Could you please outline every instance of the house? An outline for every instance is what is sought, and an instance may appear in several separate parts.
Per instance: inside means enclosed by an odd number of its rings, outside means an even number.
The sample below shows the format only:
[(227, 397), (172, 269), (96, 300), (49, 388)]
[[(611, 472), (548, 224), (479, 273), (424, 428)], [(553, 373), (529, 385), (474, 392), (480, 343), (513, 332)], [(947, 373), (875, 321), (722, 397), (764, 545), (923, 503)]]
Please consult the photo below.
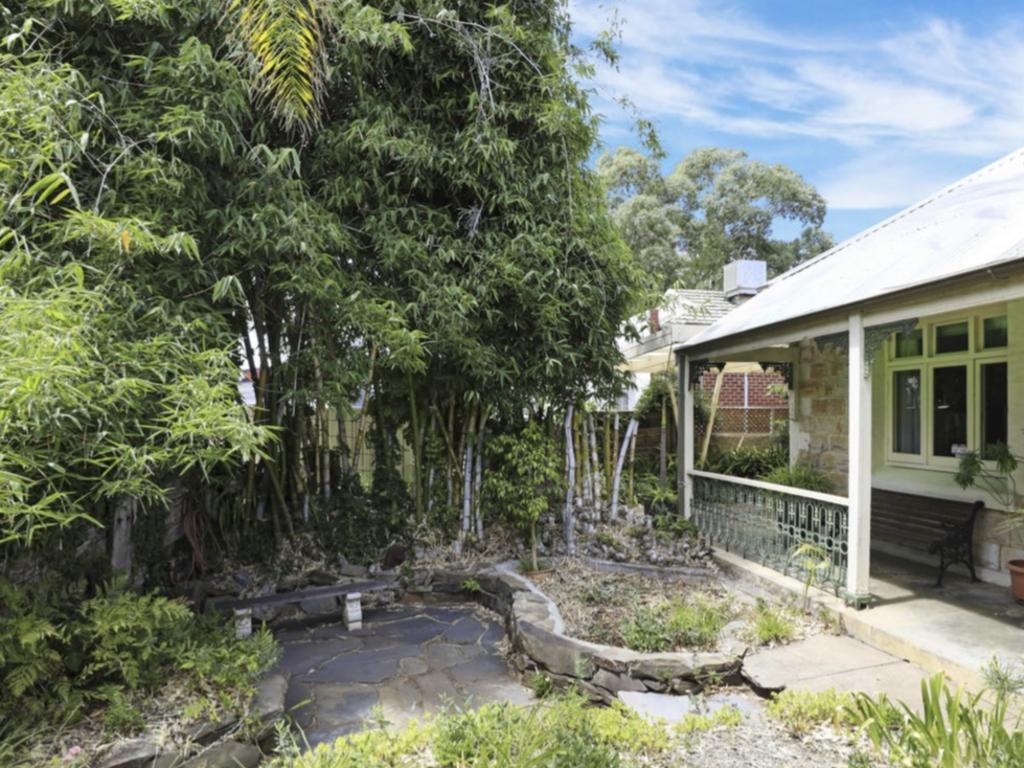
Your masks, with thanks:
[[(767, 269), (764, 261), (743, 260), (727, 265), (723, 277), (723, 290), (668, 290), (660, 303), (644, 317), (633, 318), (633, 325), (641, 330), (639, 339), (620, 338), (619, 346), (624, 358), (623, 369), (630, 373), (633, 384), (614, 404), (615, 411), (632, 412), (653, 375), (660, 372), (675, 373), (675, 349), (723, 318), (759, 290), (767, 280)], [(786, 414), (786, 401), (773, 391), (783, 380), (777, 371), (765, 371), (755, 363), (732, 363), (719, 375), (713, 371), (706, 372), (701, 384), (710, 399), (716, 390), (716, 426), (714, 440), (719, 448), (732, 447), (739, 443), (753, 444), (768, 442)], [(644, 443), (643, 428), (638, 442)], [(657, 434), (648, 438), (656, 444)]]
[[(970, 503), (982, 497), (988, 503), (974, 527), (974, 554), (979, 578), (998, 584), (1008, 584), (1007, 560), (1024, 557), (995, 502), (976, 487), (962, 491), (954, 481), (959, 456), (968, 449), (985, 453), (998, 441), (1024, 451), (1024, 153), (1021, 149), (770, 281), (761, 291), (676, 346), (681, 407), (679, 481), (680, 508), (717, 544), (782, 570), (791, 559), (793, 546), (813, 540), (828, 559), (824, 577), (855, 606), (869, 602), (872, 551), (935, 563), (927, 544), (942, 535), (942, 523), (966, 519)], [(703, 472), (694, 466), (693, 383), (723, 363), (758, 362), (785, 372), (790, 390), (790, 462), (817, 468), (833, 481), (833, 493), (816, 493)]]

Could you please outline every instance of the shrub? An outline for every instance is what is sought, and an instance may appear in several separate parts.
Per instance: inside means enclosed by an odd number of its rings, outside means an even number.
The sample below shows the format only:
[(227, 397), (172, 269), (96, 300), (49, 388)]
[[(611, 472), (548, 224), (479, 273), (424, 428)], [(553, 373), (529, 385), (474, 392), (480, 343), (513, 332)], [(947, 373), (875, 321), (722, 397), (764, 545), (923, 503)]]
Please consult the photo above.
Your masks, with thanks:
[(561, 461), (557, 446), (536, 422), (532, 422), (518, 434), (499, 435), (488, 442), (489, 470), (484, 481), (484, 497), (488, 504), (503, 510), (511, 515), (516, 525), (528, 532), (531, 550), (532, 570), (537, 571), (536, 525), (541, 515), (550, 507), (561, 478)]
[(851, 694), (837, 692), (833, 689), (817, 692), (793, 689), (788, 689), (774, 695), (765, 707), (766, 714), (771, 718), (778, 721), (794, 736), (802, 736), (822, 724), (837, 726), (850, 722), (846, 707), (853, 701)]
[(779, 446), (774, 445), (766, 448), (752, 447), (739, 447), (727, 450), (709, 458), (707, 465), (708, 471), (739, 477), (755, 479), (768, 474), (780, 467), (788, 466), (788, 454), (786, 450)]
[(617, 701), (607, 708), (589, 707), (580, 695), (553, 697), (543, 706), (523, 708), (504, 703), (487, 704), (474, 711), (448, 713), (425, 725), (415, 723), (402, 730), (368, 730), (342, 738), (331, 744), (322, 744), (304, 754), (292, 749), (272, 762), (270, 768), (389, 768), (414, 765), (420, 768), (613, 768), (623, 765), (623, 757), (648, 764), (671, 746), (670, 732), (660, 724), (649, 722)]
[(623, 626), (622, 632), (625, 643), (631, 649), (647, 652), (660, 652), (682, 647), (697, 649), (714, 647), (722, 628), (732, 619), (733, 611), (727, 599), (696, 591), (682, 598), (639, 607)]
[(832, 491), (832, 484), (824, 474), (814, 468), (804, 465), (796, 465), (792, 467), (783, 465), (761, 475), (759, 479), (771, 483), (813, 491), (828, 493)]
[(663, 515), (654, 518), (654, 528), (658, 534), (665, 534), (673, 538), (695, 538), (699, 535), (699, 531), (695, 523), (691, 520), (674, 515)]
[(796, 636), (796, 625), (790, 612), (782, 606), (770, 604), (760, 600), (748, 620), (748, 635), (751, 641), (759, 645), (788, 642)]
[(271, 634), (264, 629), (249, 638), (236, 639), (227, 624), (218, 616), (195, 617), (185, 604), (154, 595), (106, 594), (87, 600), (78, 607), (59, 605), (65, 621), (58, 627), (53, 616), (59, 607), (41, 598), (30, 598), (28, 591), (0, 583), (0, 690), (0, 720), (52, 723), (76, 717), (86, 706), (104, 709), (101, 720), (109, 731), (124, 732), (139, 727), (140, 716), (135, 706), (133, 691), (148, 692), (184, 671), (184, 682), (194, 690), (216, 695), (221, 706), (242, 709), (259, 674), (276, 660), (278, 648)]

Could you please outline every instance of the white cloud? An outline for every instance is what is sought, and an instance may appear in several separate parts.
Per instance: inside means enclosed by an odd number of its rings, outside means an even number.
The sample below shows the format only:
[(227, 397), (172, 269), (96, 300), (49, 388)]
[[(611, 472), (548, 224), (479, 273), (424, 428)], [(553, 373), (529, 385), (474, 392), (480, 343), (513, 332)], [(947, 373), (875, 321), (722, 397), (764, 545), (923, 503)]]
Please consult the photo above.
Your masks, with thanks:
[[(635, 0), (622, 6), (622, 61), (619, 69), (602, 68), (593, 82), (600, 94), (628, 96), (645, 115), (659, 121), (663, 131), (696, 128), (752, 139), (804, 137), (840, 148), (845, 163), (829, 171), (821, 188), (832, 206), (838, 208), (876, 208), (907, 204), (951, 179), (941, 172), (944, 157), (989, 159), (1021, 145), (1024, 129), (1024, 23), (1005, 25), (988, 36), (971, 35), (949, 20), (931, 18), (883, 37), (819, 36), (812, 38), (777, 28), (725, 4), (686, 0)], [(609, 9), (593, 0), (572, 0), (569, 12), (585, 36), (605, 28)]]

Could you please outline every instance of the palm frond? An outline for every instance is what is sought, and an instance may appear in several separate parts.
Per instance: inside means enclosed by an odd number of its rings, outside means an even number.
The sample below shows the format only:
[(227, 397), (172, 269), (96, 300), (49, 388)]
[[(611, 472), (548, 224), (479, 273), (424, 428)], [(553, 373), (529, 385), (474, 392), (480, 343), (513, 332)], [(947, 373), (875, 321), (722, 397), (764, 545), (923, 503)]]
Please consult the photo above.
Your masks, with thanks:
[(255, 61), (254, 93), (288, 129), (307, 133), (319, 123), (325, 64), (324, 40), (327, 22), (320, 0), (230, 0), (229, 10), (237, 15), (239, 40)]

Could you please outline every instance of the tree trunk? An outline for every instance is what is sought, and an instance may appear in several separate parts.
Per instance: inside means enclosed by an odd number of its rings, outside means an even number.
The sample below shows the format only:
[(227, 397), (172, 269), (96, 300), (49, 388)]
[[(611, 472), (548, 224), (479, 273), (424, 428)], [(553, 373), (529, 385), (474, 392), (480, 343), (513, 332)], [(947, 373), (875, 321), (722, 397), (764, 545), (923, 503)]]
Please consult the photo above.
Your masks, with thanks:
[(582, 492), (581, 496), (584, 506), (593, 506), (593, 488), (590, 465), (588, 426), (583, 411), (579, 411), (575, 418), (579, 428), (580, 435), (578, 456), (582, 467)]
[(626, 431), (619, 453), (613, 477), (611, 500), (610, 501), (610, 519), (617, 520), (618, 512), (619, 492), (621, 481), (622, 470), (629, 447), (634, 434), (638, 426), (638, 421), (635, 419), (630, 419)]
[(456, 549), (458, 555), (462, 554), (466, 534), (470, 531), (471, 521), (473, 461), (474, 452), (476, 412), (474, 408), (470, 412), (464, 428), (463, 439), (464, 450), (463, 471), (463, 487), (462, 512), (459, 532)]
[(588, 428), (589, 442), (590, 474), (592, 486), (592, 496), (594, 507), (599, 507), (602, 494), (602, 482), (599, 457), (597, 449), (597, 444), (595, 424), (592, 414), (586, 413), (586, 420)]
[(114, 504), (114, 518), (111, 542), (111, 569), (114, 574), (130, 576), (133, 556), (132, 530), (135, 517), (136, 504), (134, 499), (127, 497), (119, 497)]
[(574, 407), (571, 403), (567, 408), (564, 427), (566, 446), (566, 464), (567, 468), (566, 483), (566, 498), (563, 513), (563, 533), (567, 554), (575, 554), (575, 544), (573, 512), (573, 496), (575, 488), (576, 468), (573, 433)]
[(667, 488), (668, 482), (668, 470), (667, 463), (668, 453), (667, 438), (668, 434), (667, 413), (667, 403), (663, 397), (661, 405), (660, 438), (659, 449), (659, 484), (662, 489)]
[(474, 492), (475, 528), (477, 540), (482, 543), (484, 539), (484, 532), (482, 516), (482, 490), (483, 456), (487, 420), (489, 415), (486, 407), (482, 412), (479, 419), (475, 460)]

